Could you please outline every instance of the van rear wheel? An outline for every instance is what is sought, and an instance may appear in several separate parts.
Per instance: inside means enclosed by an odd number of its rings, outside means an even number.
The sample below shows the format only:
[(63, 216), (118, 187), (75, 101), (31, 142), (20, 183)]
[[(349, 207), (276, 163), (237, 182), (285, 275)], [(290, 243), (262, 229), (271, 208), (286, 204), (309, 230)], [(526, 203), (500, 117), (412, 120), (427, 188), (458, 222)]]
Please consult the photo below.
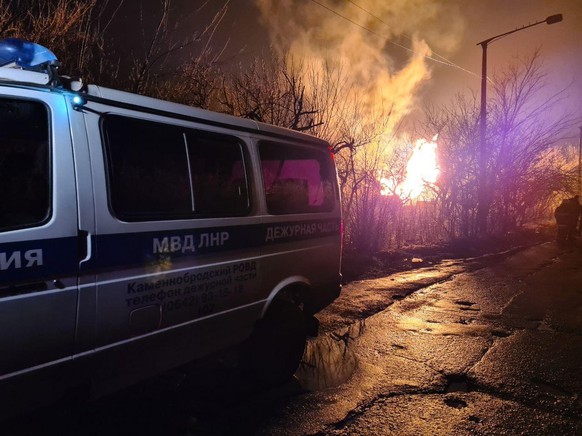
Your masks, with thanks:
[(282, 384), (291, 378), (299, 365), (304, 352), (307, 338), (307, 328), (302, 311), (296, 305), (289, 301), (277, 298), (271, 305), (263, 318), (257, 322), (251, 335), (242, 345), (240, 359), (241, 369), (256, 382), (270, 386)]

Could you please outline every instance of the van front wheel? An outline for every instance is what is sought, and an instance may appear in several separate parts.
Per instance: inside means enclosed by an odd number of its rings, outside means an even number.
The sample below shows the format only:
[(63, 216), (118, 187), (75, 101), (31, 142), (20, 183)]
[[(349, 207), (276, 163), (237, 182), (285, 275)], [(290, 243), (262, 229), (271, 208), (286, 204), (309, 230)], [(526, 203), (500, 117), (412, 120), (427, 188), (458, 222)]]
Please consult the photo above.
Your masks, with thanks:
[(241, 346), (240, 362), (242, 370), (256, 381), (260, 383), (272, 386), (284, 383), (292, 377), (298, 367), (304, 352), (307, 338), (307, 328), (302, 311), (296, 305), (289, 301), (277, 298), (271, 305), (263, 318), (257, 322), (251, 335)]

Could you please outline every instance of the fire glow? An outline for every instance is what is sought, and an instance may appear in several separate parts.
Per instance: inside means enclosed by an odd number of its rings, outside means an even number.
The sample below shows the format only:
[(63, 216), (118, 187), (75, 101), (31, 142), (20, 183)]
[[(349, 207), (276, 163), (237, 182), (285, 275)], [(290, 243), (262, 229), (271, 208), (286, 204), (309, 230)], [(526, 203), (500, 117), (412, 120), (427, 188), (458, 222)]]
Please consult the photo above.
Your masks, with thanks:
[(437, 134), (431, 142), (421, 138), (417, 140), (411, 156), (407, 163), (403, 180), (399, 181), (393, 177), (387, 178), (382, 176), (379, 180), (381, 187), (381, 195), (385, 196), (394, 195), (398, 196), (403, 200), (412, 200), (418, 198), (425, 192), (428, 185), (435, 183), (440, 171), (438, 165), (436, 153), (437, 143)]

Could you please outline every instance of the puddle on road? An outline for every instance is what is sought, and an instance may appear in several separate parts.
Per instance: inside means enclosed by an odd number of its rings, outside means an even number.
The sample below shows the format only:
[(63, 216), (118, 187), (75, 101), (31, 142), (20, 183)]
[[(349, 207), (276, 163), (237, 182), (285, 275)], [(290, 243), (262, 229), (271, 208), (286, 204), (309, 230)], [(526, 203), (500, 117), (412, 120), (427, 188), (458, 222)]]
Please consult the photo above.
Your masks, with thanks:
[(449, 322), (443, 322), (432, 320), (427, 320), (419, 317), (409, 316), (403, 316), (398, 322), (397, 327), (405, 331), (424, 333), (447, 336), (484, 336), (492, 333), (490, 325), (475, 323), (473, 319), (467, 319), (460, 317), (457, 321)]
[(357, 366), (357, 360), (350, 347), (353, 341), (365, 331), (365, 320), (361, 320), (345, 328), (321, 336), (312, 341), (308, 341), (306, 349), (300, 366), (295, 374), (302, 388), (311, 391), (321, 390), (337, 386), (349, 379)]

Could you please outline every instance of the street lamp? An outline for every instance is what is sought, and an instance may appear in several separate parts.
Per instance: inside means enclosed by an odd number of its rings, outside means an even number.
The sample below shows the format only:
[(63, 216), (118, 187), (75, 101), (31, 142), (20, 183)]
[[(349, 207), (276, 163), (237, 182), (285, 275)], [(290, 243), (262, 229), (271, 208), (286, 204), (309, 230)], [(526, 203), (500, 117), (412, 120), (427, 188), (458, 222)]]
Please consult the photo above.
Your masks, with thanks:
[(562, 21), (562, 14), (557, 14), (548, 17), (544, 20), (533, 23), (492, 37), (478, 43), (482, 48), (482, 65), (481, 88), (480, 134), (479, 169), (478, 201), (477, 220), (478, 229), (481, 234), (486, 233), (486, 228), (489, 205), (487, 199), (487, 189), (486, 185), (487, 179), (487, 159), (486, 132), (487, 128), (486, 124), (487, 114), (487, 93), (486, 89), (487, 85), (487, 48), (489, 43), (511, 34), (543, 23), (552, 24)]

